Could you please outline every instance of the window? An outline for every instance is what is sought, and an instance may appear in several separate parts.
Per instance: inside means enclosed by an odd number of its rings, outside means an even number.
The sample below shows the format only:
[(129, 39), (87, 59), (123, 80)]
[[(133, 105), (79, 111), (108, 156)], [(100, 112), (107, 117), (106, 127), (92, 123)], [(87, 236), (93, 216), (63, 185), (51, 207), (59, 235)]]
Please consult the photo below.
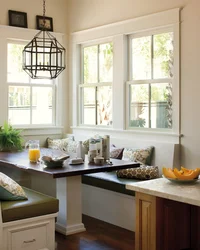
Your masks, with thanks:
[(172, 89), (173, 85), (174, 63), (174, 35), (172, 31), (168, 30), (162, 30), (146, 34), (144, 33), (139, 36), (135, 36), (133, 35), (129, 36), (129, 80), (127, 83), (129, 99), (129, 119), (129, 127), (138, 127), (160, 129), (172, 129), (173, 125), (172, 110), (173, 106)]
[(90, 125), (101, 125), (108, 126), (112, 125), (112, 92), (113, 70), (113, 45), (110, 41), (106, 43), (84, 46), (82, 46), (82, 70), (81, 77), (82, 81), (79, 85), (80, 95), (80, 118), (81, 124)]
[[(71, 75), (73, 96), (72, 105), (72, 125), (73, 133), (93, 133), (104, 133), (106, 129), (110, 135), (116, 138), (123, 136), (129, 140), (129, 136), (136, 139), (149, 140), (167, 140), (173, 142), (178, 142), (180, 134), (180, 74), (179, 70), (180, 58), (179, 54), (180, 34), (180, 9), (176, 8), (158, 13), (106, 25), (78, 32), (72, 33), (72, 70)], [(99, 96), (100, 90), (102, 90), (101, 99)]]
[(7, 46), (7, 75), (8, 97), (8, 116), (9, 122), (13, 125), (55, 125), (55, 81), (49, 80), (34, 80), (29, 77), (27, 73), (22, 70), (22, 51), (27, 42), (21, 42), (12, 40), (14, 41), (8, 41)]

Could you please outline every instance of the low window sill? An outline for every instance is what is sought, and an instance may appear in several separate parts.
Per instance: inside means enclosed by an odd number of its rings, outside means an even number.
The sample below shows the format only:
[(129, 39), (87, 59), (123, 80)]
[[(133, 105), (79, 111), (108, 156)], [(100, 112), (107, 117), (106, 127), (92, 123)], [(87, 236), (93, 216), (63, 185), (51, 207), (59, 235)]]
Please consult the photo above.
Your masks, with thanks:
[(22, 135), (25, 136), (43, 135), (50, 135), (63, 134), (63, 127), (61, 126), (40, 126), (36, 127), (16, 127), (14, 128), (18, 128), (22, 130)]

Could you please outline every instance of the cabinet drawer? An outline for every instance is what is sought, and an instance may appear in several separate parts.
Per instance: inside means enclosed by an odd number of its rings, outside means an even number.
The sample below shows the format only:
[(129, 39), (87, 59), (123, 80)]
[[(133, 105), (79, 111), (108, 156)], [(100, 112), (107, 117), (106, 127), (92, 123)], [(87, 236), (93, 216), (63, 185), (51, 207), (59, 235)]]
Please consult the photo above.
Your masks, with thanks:
[(23, 230), (16, 232), (12, 232), (11, 237), (11, 249), (14, 250), (28, 250), (45, 249), (43, 248), (47, 247), (47, 227), (44, 225), (40, 226), (39, 226), (32, 228)]

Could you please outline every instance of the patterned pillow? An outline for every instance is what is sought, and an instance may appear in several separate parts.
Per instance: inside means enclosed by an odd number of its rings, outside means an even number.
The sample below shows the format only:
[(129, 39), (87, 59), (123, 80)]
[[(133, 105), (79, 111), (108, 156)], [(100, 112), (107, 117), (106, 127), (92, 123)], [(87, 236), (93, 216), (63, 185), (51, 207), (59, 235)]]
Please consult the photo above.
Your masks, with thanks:
[(78, 145), (78, 141), (69, 141), (67, 145), (67, 150), (65, 150), (69, 153), (76, 153), (77, 145)]
[(82, 143), (85, 149), (85, 154), (88, 154), (89, 148), (89, 139), (84, 141), (82, 142), (84, 143)]
[(0, 172), (0, 200), (5, 200), (9, 201), (16, 200), (26, 200), (28, 199), (22, 187), (17, 183), (9, 177), (6, 175)]
[[(47, 138), (47, 144), (48, 148), (63, 150), (69, 153), (76, 153), (77, 145), (78, 145), (78, 141), (76, 141), (72, 138), (56, 139)], [(83, 144), (85, 150), (85, 154), (87, 154), (89, 150), (89, 140), (84, 140), (82, 144)]]
[(121, 159), (122, 159), (123, 152), (124, 148), (118, 148), (114, 145), (112, 144), (110, 148), (110, 158)]
[(67, 149), (69, 141), (71, 141), (71, 139), (69, 138), (59, 139), (55, 139), (47, 138), (47, 144), (48, 148), (57, 149), (67, 151)]
[(159, 177), (159, 170), (157, 166), (145, 166), (143, 165), (137, 168), (124, 169), (118, 170), (116, 171), (117, 175), (117, 177), (122, 178), (134, 179), (147, 180), (157, 178)]
[(153, 154), (154, 147), (152, 146), (142, 149), (126, 148), (125, 147), (123, 153), (122, 160), (129, 161), (139, 162), (146, 165), (151, 165), (151, 162)]
[[(79, 141), (69, 141), (67, 145), (67, 152), (70, 153), (76, 153), (77, 146)], [(84, 148), (85, 154), (87, 154), (89, 150), (89, 140), (86, 140), (82, 142), (82, 144)]]

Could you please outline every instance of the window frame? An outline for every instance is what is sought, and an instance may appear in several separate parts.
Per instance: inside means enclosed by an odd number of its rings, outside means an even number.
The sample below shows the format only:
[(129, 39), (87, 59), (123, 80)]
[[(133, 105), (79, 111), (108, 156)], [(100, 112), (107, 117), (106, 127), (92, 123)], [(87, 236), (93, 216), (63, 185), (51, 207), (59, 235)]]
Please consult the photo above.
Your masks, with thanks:
[[(113, 81), (111, 82), (100, 82), (99, 79), (99, 47), (101, 44), (112, 43), (113, 45), (113, 40), (109, 38), (110, 39), (101, 39), (96, 41), (88, 42), (81, 44), (80, 45), (80, 84), (77, 83), (78, 85), (79, 114), (78, 122), (79, 126), (86, 126), (97, 127), (110, 128), (113, 126), (111, 125), (104, 125), (98, 124), (98, 113), (97, 108), (98, 98), (97, 89), (98, 87), (109, 86), (113, 87)], [(97, 71), (97, 83), (84, 83), (84, 48), (90, 47), (95, 45), (98, 46), (98, 50)], [(95, 88), (95, 124), (89, 124), (83, 123), (84, 117), (84, 110), (83, 95), (82, 90), (85, 88), (89, 88), (87, 87)], [(112, 97), (113, 95), (113, 88), (112, 90)], [(113, 104), (112, 106), (112, 113), (113, 111)], [(113, 56), (113, 62), (114, 60), (114, 54)]]
[[(173, 32), (173, 38), (174, 36), (174, 31), (173, 26), (168, 27), (156, 28), (151, 30), (140, 32), (134, 34), (130, 34), (128, 37), (128, 79), (126, 82), (126, 94), (127, 98), (126, 107), (127, 112), (126, 115), (126, 129), (129, 130), (143, 130), (148, 131), (155, 130), (159, 132), (169, 132), (173, 131), (173, 124), (171, 128), (155, 128), (147, 127), (149, 128), (133, 127), (129, 126), (130, 120), (130, 109), (131, 93), (130, 89), (132, 85), (136, 85), (145, 84), (148, 86), (149, 97), (148, 110), (148, 124), (152, 123), (151, 122), (151, 105), (150, 90), (151, 84), (156, 83), (161, 84), (168, 83), (172, 84), (172, 91), (173, 93), (173, 88), (175, 84), (174, 80), (174, 76), (171, 78), (158, 78), (154, 79), (153, 76), (153, 46), (151, 43), (151, 78), (149, 79), (133, 80), (132, 77), (132, 62), (131, 58), (132, 52), (132, 44), (131, 44), (133, 39), (138, 38), (149, 36), (151, 36), (151, 40), (153, 35), (155, 35), (169, 32)], [(174, 123), (173, 118), (174, 120), (174, 110), (172, 113), (172, 122)], [(173, 69), (175, 73), (175, 69), (176, 67), (175, 63), (175, 59), (174, 61)], [(173, 94), (172, 97), (172, 103), (175, 103), (174, 96)], [(175, 55), (176, 51), (174, 46), (173, 55)], [(176, 119), (175, 122), (177, 122)]]
[[(43, 127), (47, 126), (47, 127), (51, 126), (55, 126), (56, 124), (55, 114), (56, 110), (56, 87), (57, 89), (56, 83), (56, 79), (51, 80), (51, 83), (42, 83), (42, 79), (38, 79), (40, 80), (36, 83), (31, 82), (31, 79), (29, 75), (28, 77), (28, 81), (26, 82), (20, 82), (8, 81), (8, 77), (7, 76), (7, 80), (8, 96), (9, 94), (9, 88), (10, 86), (17, 87), (30, 87), (30, 123), (28, 124), (13, 124), (13, 126), (18, 127), (26, 127), (24, 126), (32, 127), (39, 126)], [(33, 115), (33, 107), (32, 100), (33, 94), (32, 96), (33, 88), (35, 87), (48, 87), (52, 88), (52, 122), (48, 124), (42, 124), (44, 123), (38, 124), (33, 124), (32, 122), (33, 118), (32, 113)], [(27, 41), (8, 39), (7, 42), (7, 46), (8, 48), (8, 44), (17, 44), (22, 45), (26, 46), (25, 45), (29, 42)], [(9, 112), (9, 102), (8, 104), (8, 114)], [(7, 54), (8, 56), (8, 52), (7, 50)], [(8, 69), (7, 72), (8, 74)], [(9, 115), (8, 118), (9, 120)]]
[[(98, 133), (102, 133), (109, 132), (110, 135), (116, 136), (119, 132), (125, 135), (131, 135), (135, 138), (139, 138), (143, 140), (157, 140), (178, 143), (181, 136), (180, 131), (180, 71), (179, 67), (180, 53), (180, 8), (176, 8), (168, 10), (119, 22), (109, 24), (93, 28), (72, 33), (71, 40), (71, 51), (72, 55), (71, 60), (70, 76), (73, 100), (71, 100), (72, 114), (72, 130), (76, 133), (85, 133), (86, 130), (91, 131)], [(128, 63), (128, 36), (132, 34), (138, 34), (145, 31), (146, 32), (162, 28), (168, 28), (172, 27), (174, 34), (174, 77), (173, 96), (175, 103), (173, 100), (173, 129), (167, 130), (169, 129), (142, 129), (136, 128), (130, 130), (127, 126), (127, 89), (126, 82), (128, 78), (128, 71), (127, 67)], [(109, 39), (109, 38), (113, 40), (114, 61), (113, 62), (113, 124), (112, 128), (104, 128), (92, 126), (82, 126), (79, 122), (79, 98), (78, 83), (80, 80), (80, 46), (86, 43), (99, 41), (102, 39)]]
[[(37, 30), (23, 29), (15, 27), (5, 26), (0, 25), (0, 53), (2, 57), (0, 64), (1, 83), (0, 86), (0, 105), (5, 108), (1, 112), (0, 120), (0, 124), (4, 124), (4, 121), (8, 121), (8, 89), (9, 85), (12, 86), (26, 86), (27, 83), (8, 82), (7, 75), (7, 49), (8, 43), (17, 43), (15, 44), (25, 43), (29, 42), (38, 32)], [(55, 80), (54, 88), (55, 90), (55, 96), (54, 100), (55, 105), (54, 115), (55, 119), (55, 123), (49, 124), (44, 124), (22, 125), (12, 125), (16, 128), (23, 129), (23, 135), (38, 135), (63, 134), (63, 122), (64, 120), (62, 115), (64, 110), (63, 105), (64, 107), (64, 95), (63, 91), (64, 89), (63, 83), (65, 78), (65, 74), (63, 74), (56, 79)], [(65, 43), (65, 38), (64, 34), (60, 33), (52, 33), (61, 43)], [(30, 83), (29, 84), (34, 86), (39, 88), (40, 84), (36, 83), (38, 84)], [(41, 85), (47, 87), (48, 84)]]

